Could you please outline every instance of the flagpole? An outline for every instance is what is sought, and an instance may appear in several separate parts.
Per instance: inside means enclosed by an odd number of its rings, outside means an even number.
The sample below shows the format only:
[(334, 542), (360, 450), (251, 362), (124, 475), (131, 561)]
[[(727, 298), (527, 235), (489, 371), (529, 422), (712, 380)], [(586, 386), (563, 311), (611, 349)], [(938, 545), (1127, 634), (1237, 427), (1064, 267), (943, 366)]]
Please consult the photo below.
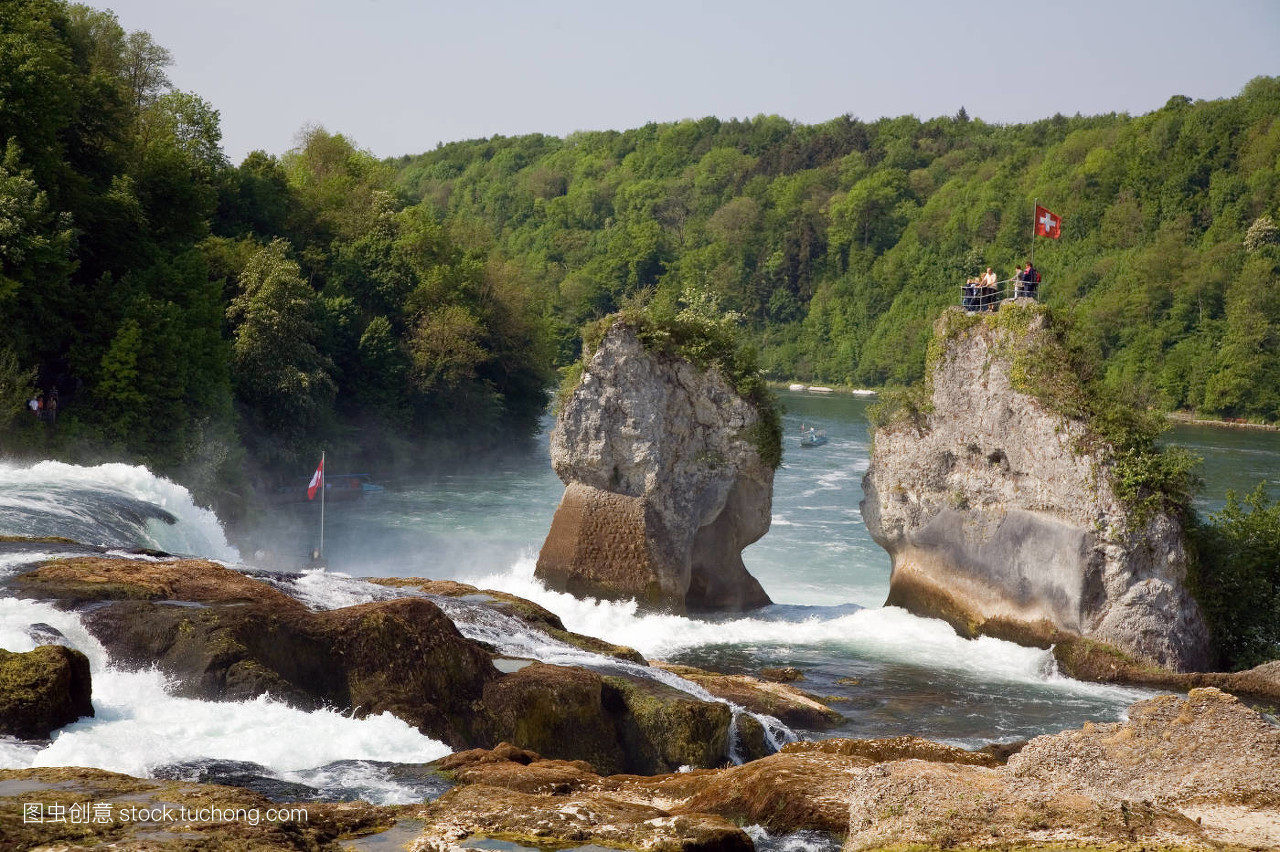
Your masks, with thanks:
[(1039, 208), (1038, 197), (1034, 200), (1033, 207), (1033, 221), (1031, 245), (1029, 261), (1034, 269), (1034, 253), (1036, 230), (1036, 212)]
[(323, 558), (324, 534), (325, 494), (327, 484), (326, 481), (327, 473), (324, 469), (325, 454), (322, 450), (320, 491), (321, 493), (320, 538), (319, 547), (319, 556), (322, 561)]

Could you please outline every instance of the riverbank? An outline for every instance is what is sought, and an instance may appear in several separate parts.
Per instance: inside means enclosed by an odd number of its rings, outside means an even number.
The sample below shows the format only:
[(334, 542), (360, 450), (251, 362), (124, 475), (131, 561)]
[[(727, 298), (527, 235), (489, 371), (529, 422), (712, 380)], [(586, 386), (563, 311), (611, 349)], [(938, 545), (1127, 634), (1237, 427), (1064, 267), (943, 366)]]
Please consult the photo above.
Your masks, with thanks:
[(850, 385), (829, 385), (792, 381), (768, 381), (766, 386), (775, 391), (804, 392), (823, 395), (830, 394), (840, 394), (866, 398), (873, 398), (878, 395), (879, 391), (875, 389), (857, 388)]
[(1176, 422), (1190, 425), (1220, 427), (1225, 428), (1271, 432), (1280, 432), (1280, 425), (1250, 422), (1242, 420), (1200, 419), (1193, 412), (1179, 411), (1166, 413), (1167, 418)]

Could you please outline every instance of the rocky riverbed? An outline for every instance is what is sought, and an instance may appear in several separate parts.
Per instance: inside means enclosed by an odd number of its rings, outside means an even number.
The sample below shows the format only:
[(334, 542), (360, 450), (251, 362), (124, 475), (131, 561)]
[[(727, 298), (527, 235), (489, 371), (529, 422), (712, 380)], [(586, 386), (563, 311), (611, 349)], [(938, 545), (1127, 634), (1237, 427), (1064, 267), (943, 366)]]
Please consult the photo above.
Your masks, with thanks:
[[(284, 805), (246, 790), (213, 785), (145, 780), (96, 770), (38, 769), (0, 771), (0, 848), (161, 850), (226, 849), (318, 850), (396, 848), (442, 852), (467, 848), (566, 848), (592, 846), (647, 850), (751, 850), (754, 838), (807, 832), (849, 850), (1018, 849), (1280, 849), (1280, 729), (1230, 695), (1208, 688), (1183, 697), (1163, 696), (1133, 706), (1129, 720), (1035, 738), (1012, 755), (970, 752), (910, 737), (797, 743), (742, 766), (654, 775), (601, 775), (587, 762), (549, 759), (509, 744), (454, 753), (431, 767), (455, 786), (421, 806), (378, 807), (362, 803)], [(381, 831), (395, 846), (378, 846)]]
[[(1213, 687), (1139, 702), (1120, 723), (1094, 724), (1017, 745), (973, 752), (912, 737), (802, 741), (775, 748), (756, 719), (773, 717), (816, 731), (840, 714), (790, 682), (799, 672), (769, 672), (773, 680), (650, 663), (633, 650), (567, 631), (554, 614), (515, 595), (420, 579), (383, 580), (388, 598), (319, 612), (292, 595), (290, 575), (248, 575), (209, 561), (152, 557), (140, 558), (83, 556), (54, 560), (8, 580), (9, 590), (82, 610), (84, 623), (119, 664), (162, 667), (178, 691), (216, 701), (273, 693), (302, 707), (328, 703), (358, 715), (387, 711), (460, 750), (415, 770), (427, 799), (416, 805), (380, 806), (359, 802), (288, 801), (306, 788), (238, 781), (235, 771), (171, 773), (172, 781), (66, 767), (0, 771), (0, 849), (290, 849), (389, 848), (449, 850), (501, 842), (540, 848), (594, 846), (651, 850), (751, 849), (758, 841), (801, 833), (850, 850), (893, 848), (1054, 848), (1082, 844), (1153, 849), (1280, 849), (1280, 728), (1238, 699)], [(516, 658), (458, 630), (449, 607), (481, 607), (507, 635), (521, 628), (559, 637), (569, 649), (618, 664), (616, 672)], [(1280, 662), (1244, 675), (1222, 675), (1222, 684), (1256, 696), (1276, 693)], [(704, 699), (635, 674), (641, 666), (705, 689)], [(205, 776), (258, 789), (199, 783)], [(67, 677), (65, 692), (83, 691), (84, 683)]]

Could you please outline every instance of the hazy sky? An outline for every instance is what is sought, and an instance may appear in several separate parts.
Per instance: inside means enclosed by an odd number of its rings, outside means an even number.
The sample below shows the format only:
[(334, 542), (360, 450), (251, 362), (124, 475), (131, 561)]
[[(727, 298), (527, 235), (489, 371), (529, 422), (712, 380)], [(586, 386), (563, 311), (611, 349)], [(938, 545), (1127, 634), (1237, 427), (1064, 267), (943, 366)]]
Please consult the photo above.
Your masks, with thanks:
[(442, 141), (537, 132), (555, 135), (714, 115), (726, 119), (770, 112), (810, 124), (848, 113), (866, 120), (911, 113), (923, 118), (954, 114), (960, 106), (988, 122), (1022, 122), (1061, 113), (1149, 112), (1176, 94), (1207, 100), (1235, 95), (1254, 75), (1280, 75), (1280, 0), (1007, 0), (798, 2), (641, 0), (632, 3), (350, 0), (90, 0), (91, 4), (115, 10), (124, 28), (147, 30), (176, 56), (169, 75), (177, 87), (198, 93), (221, 111), (225, 151), (234, 163), (255, 147), (282, 154), (305, 124), (319, 124), (382, 156), (422, 152)]

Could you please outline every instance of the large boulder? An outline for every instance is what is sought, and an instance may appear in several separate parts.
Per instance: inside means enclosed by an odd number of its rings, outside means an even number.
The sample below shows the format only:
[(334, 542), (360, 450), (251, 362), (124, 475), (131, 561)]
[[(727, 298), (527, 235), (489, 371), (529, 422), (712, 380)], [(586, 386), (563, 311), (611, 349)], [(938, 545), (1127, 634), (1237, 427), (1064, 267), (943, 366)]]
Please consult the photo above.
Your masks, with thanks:
[(482, 704), (493, 723), (494, 736), (555, 759), (588, 761), (605, 772), (647, 774), (671, 772), (683, 765), (707, 767), (723, 764), (729, 758), (729, 733), (733, 715), (727, 704), (698, 699), (652, 680), (624, 675), (605, 676), (583, 668), (532, 663), (485, 686)]
[(677, 356), (646, 349), (632, 327), (620, 320), (611, 327), (585, 367), (580, 382), (560, 408), (551, 440), (552, 464), (566, 489), (539, 557), (536, 573), (548, 586), (578, 595), (612, 599), (633, 598), (646, 607), (675, 610), (743, 610), (771, 603), (759, 582), (748, 573), (741, 558), (741, 550), (769, 529), (773, 470), (760, 453), (761, 411), (736, 393), (716, 369), (704, 370)]
[[(682, 765), (715, 766), (727, 760), (732, 713), (725, 703), (701, 700), (650, 679), (623, 672), (607, 676), (584, 668), (504, 658), (505, 670), (494, 667), (495, 651), (482, 643), (463, 636), (442, 609), (424, 596), (411, 596), (316, 612), (268, 583), (206, 560), (147, 561), (88, 557), (49, 562), (10, 581), (23, 595), (93, 605), (84, 615), (85, 626), (106, 647), (116, 665), (159, 668), (172, 676), (177, 694), (209, 700), (246, 700), (266, 693), (301, 708), (338, 707), (363, 716), (389, 712), (453, 747), (491, 746), (504, 741), (566, 760), (586, 759), (610, 772), (670, 772)], [(637, 652), (565, 631), (558, 618), (529, 601), (495, 592), (474, 594), (502, 613), (517, 614), (527, 625), (555, 630), (567, 641), (644, 664)], [(385, 583), (448, 596), (476, 592), (472, 587), (417, 579)]]
[(20, 653), (0, 649), (0, 734), (27, 739), (46, 739), (53, 731), (82, 717), (95, 715), (91, 700), (91, 681), (89, 661), (82, 652), (60, 645), (45, 645), (28, 652)]
[(987, 634), (1045, 646), (1063, 636), (1080, 636), (1105, 643), (1156, 665), (1182, 671), (1203, 669), (1210, 664), (1210, 637), (1201, 612), (1185, 585), (1187, 558), (1183, 525), (1175, 513), (1149, 504), (1138, 507), (1119, 498), (1112, 450), (1082, 417), (1061, 413), (1044, 398), (1075, 379), (1061, 362), (1064, 355), (1039, 306), (1006, 305), (998, 314), (974, 317), (952, 309), (938, 321), (924, 400), (876, 428), (871, 465), (863, 481), (862, 513), (871, 536), (893, 557), (888, 605), (900, 605), (918, 614), (944, 618), (965, 635)]
[(942, 847), (1007, 847), (1052, 842), (1062, 845), (1132, 843), (1215, 849), (1231, 843), (1254, 849), (1280, 849), (1280, 730), (1230, 696), (1215, 689), (1201, 689), (1184, 698), (1163, 695), (1131, 706), (1128, 721), (1085, 727), (1032, 740), (1004, 766), (998, 768), (908, 760), (880, 764), (854, 773), (846, 852), (875, 849), (890, 844), (929, 844)]

